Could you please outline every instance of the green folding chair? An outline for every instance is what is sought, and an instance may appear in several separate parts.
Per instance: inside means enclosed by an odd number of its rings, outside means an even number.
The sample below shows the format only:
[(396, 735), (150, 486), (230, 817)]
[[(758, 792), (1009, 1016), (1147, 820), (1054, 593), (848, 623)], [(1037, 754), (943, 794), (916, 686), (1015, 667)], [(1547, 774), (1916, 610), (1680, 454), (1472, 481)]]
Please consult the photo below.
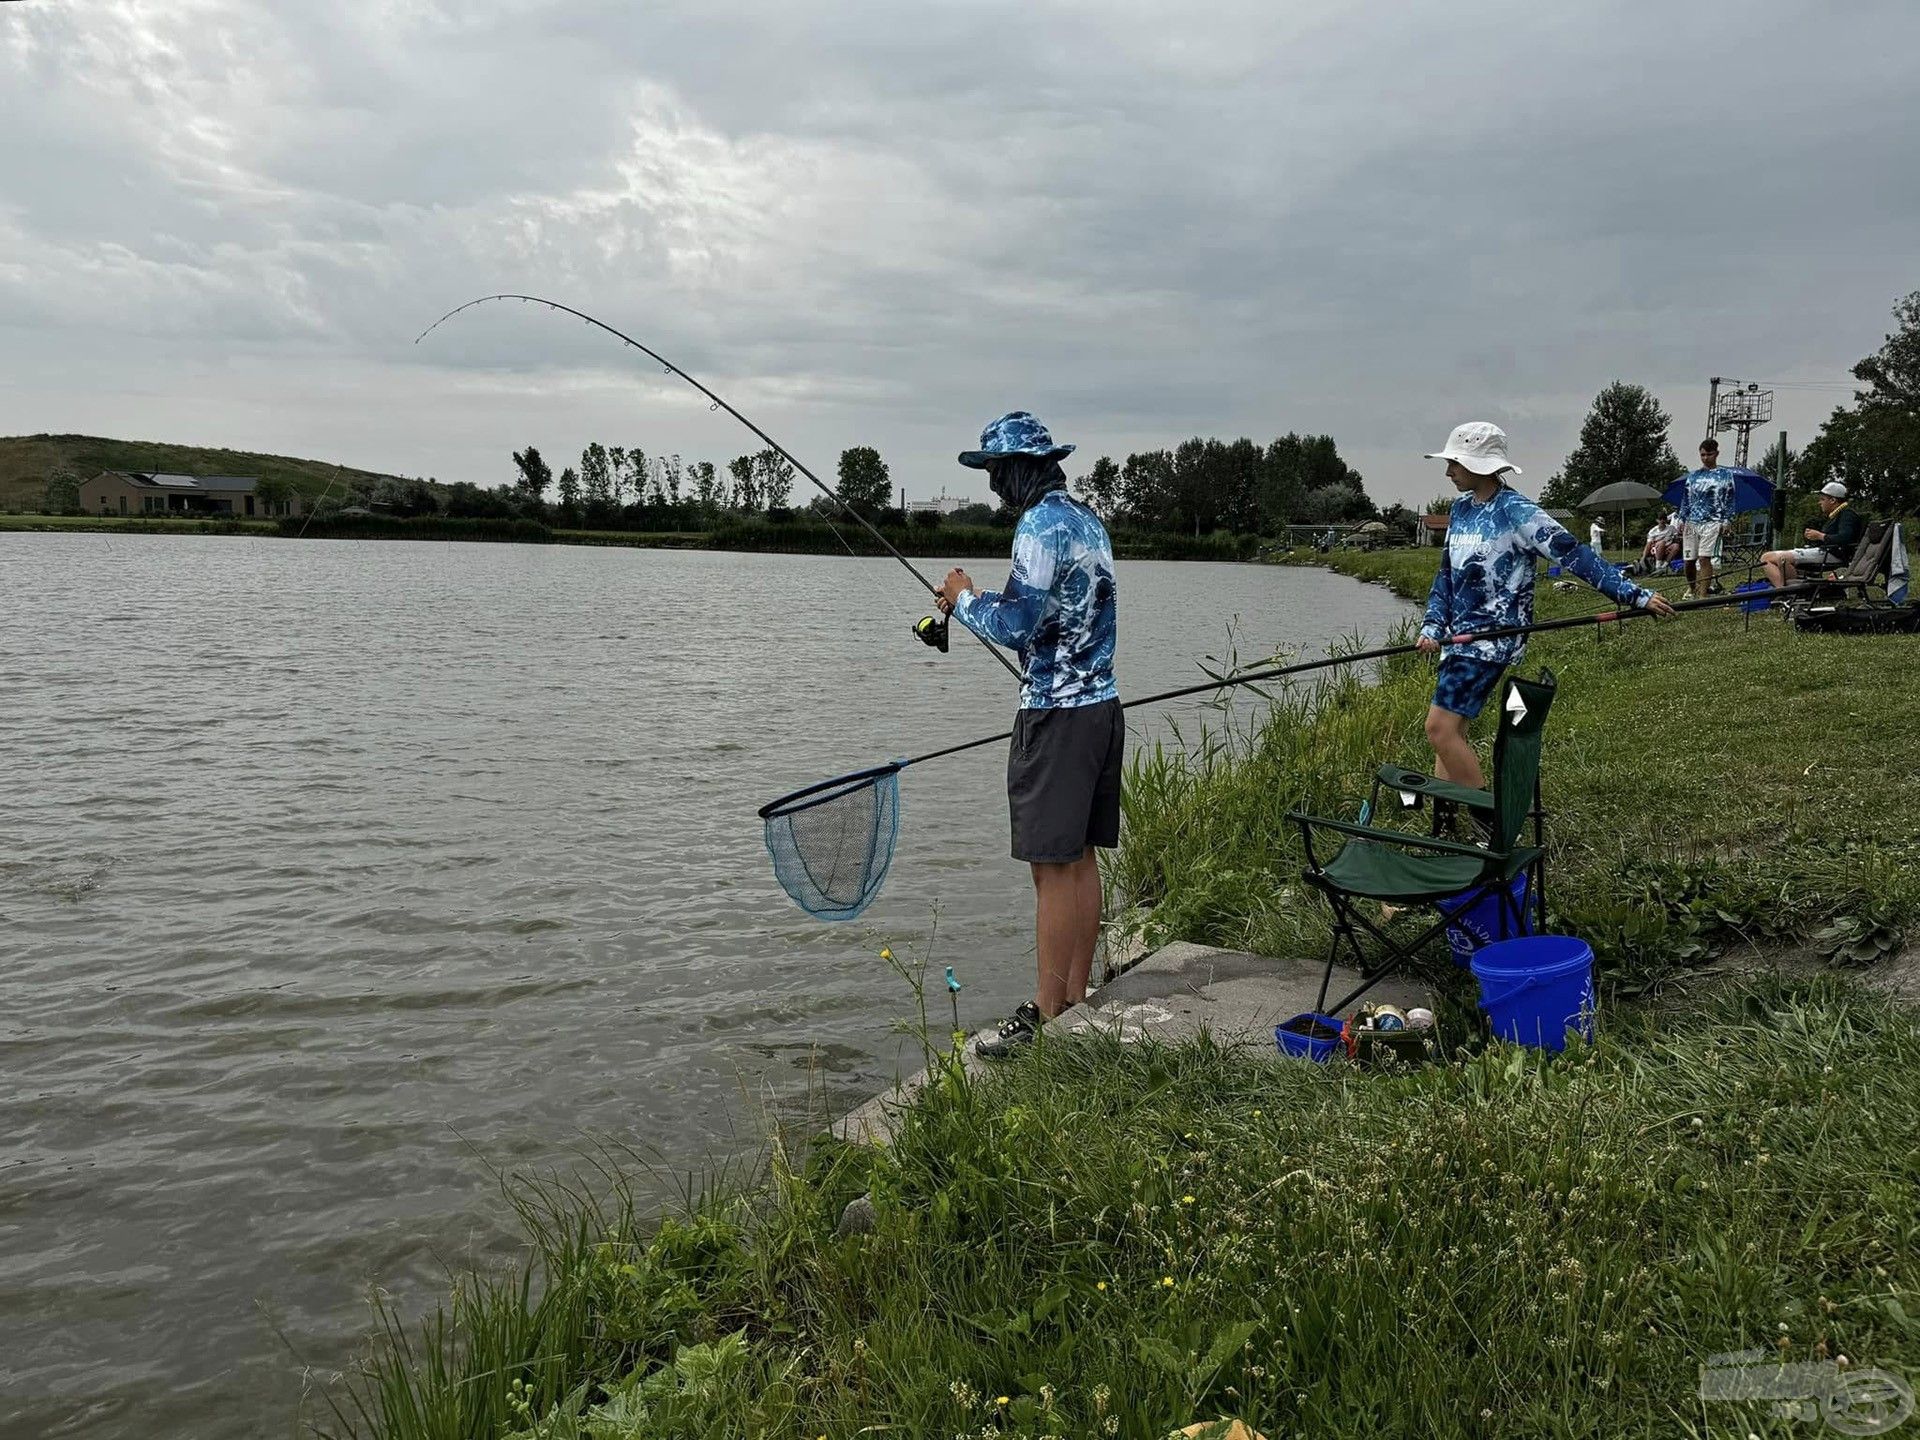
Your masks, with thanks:
[[(1300, 825), (1307, 862), (1304, 880), (1326, 896), (1334, 913), (1334, 934), (1315, 1010), (1336, 1015), (1453, 923), (1447, 911), (1410, 942), (1396, 943), (1358, 908), (1362, 899), (1412, 908), (1457, 901), (1456, 910), (1493, 896), (1516, 935), (1525, 925), (1512, 893), (1514, 877), (1527, 870), (1544, 929), (1544, 854), (1539, 779), (1543, 727), (1557, 687), (1552, 671), (1543, 668), (1536, 681), (1509, 675), (1502, 694), (1490, 790), (1479, 791), (1394, 766), (1383, 766), (1376, 776), (1375, 794), (1383, 784), (1398, 793), (1463, 808), (1484, 818), (1490, 837), (1482, 844), (1294, 812), (1287, 817)], [(1328, 1009), (1325, 997), (1344, 942), (1364, 977), (1361, 985)], [(1314, 844), (1315, 831), (1330, 831), (1347, 838), (1339, 851), (1322, 864)], [(1386, 954), (1370, 969), (1362, 948), (1361, 931), (1378, 942)], [(1527, 819), (1533, 819), (1533, 844), (1520, 844)]]

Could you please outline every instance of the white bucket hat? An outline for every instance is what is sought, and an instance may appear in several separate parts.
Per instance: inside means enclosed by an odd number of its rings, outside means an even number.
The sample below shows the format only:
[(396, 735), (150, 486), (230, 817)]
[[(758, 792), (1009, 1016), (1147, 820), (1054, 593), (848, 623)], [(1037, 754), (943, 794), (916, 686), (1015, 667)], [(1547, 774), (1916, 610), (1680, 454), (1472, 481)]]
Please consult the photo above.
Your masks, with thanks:
[(1493, 475), (1507, 469), (1517, 476), (1522, 473), (1518, 467), (1512, 465), (1507, 456), (1507, 435), (1499, 427), (1489, 422), (1468, 422), (1455, 428), (1442, 451), (1427, 454), (1423, 458), (1456, 461), (1477, 475)]
[(1830, 481), (1823, 486), (1820, 493), (1828, 497), (1843, 500), (1847, 498), (1848, 494), (1847, 488), (1843, 483), (1836, 481)]

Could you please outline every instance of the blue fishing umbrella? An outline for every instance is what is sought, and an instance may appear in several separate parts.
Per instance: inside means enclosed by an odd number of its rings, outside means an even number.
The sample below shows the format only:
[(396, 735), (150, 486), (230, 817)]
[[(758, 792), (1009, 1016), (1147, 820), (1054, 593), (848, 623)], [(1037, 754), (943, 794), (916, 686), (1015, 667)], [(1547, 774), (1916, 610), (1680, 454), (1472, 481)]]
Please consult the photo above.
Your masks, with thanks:
[[(1773, 482), (1759, 473), (1744, 467), (1730, 466), (1722, 468), (1735, 477), (1735, 512), (1740, 513), (1771, 509), (1775, 488)], [(1679, 506), (1685, 495), (1685, 476), (1674, 479), (1661, 496), (1668, 505)]]

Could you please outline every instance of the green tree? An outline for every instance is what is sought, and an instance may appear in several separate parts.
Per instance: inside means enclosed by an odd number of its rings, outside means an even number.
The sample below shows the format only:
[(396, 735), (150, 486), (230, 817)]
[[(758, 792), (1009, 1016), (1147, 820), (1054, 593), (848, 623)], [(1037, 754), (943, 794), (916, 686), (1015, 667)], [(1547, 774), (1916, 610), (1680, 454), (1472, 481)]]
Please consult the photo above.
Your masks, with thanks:
[(1096, 459), (1088, 474), (1074, 481), (1074, 488), (1080, 499), (1103, 518), (1111, 518), (1119, 499), (1121, 473), (1119, 467), (1109, 456), (1103, 455)]
[(716, 468), (712, 461), (700, 461), (692, 464), (688, 471), (693, 489), (693, 500), (703, 515), (710, 516), (721, 507), (721, 488), (717, 478)]
[(569, 526), (578, 524), (581, 516), (581, 502), (583, 491), (580, 477), (572, 467), (565, 467), (558, 478), (557, 489), (561, 522)]
[[(611, 452), (597, 441), (586, 446), (581, 455), (577, 480), (579, 493), (575, 498), (576, 505), (581, 499), (611, 501), (614, 464)], [(567, 499), (563, 492), (562, 503)]]
[(890, 474), (886, 464), (874, 447), (858, 446), (844, 450), (839, 458), (837, 496), (848, 507), (871, 518), (887, 507), (891, 494)]
[(62, 467), (51, 472), (46, 480), (43, 507), (45, 514), (76, 514), (80, 512), (79, 479), (71, 470)]
[(1838, 478), (1873, 511), (1892, 518), (1920, 513), (1920, 290), (1897, 302), (1893, 309), (1897, 325), (1879, 351), (1857, 363), (1852, 372), (1867, 388), (1856, 392), (1854, 406), (1836, 409), (1806, 451), (1799, 480), (1811, 484)]
[(1423, 508), (1423, 514), (1449, 514), (1459, 492), (1438, 495), (1426, 502)]
[(291, 482), (280, 476), (265, 476), (257, 481), (254, 492), (257, 506), (263, 515), (272, 516), (285, 513), (285, 507), (295, 493)]
[(750, 455), (740, 455), (728, 462), (728, 468), (733, 480), (733, 507), (750, 514), (759, 508), (757, 473), (754, 457)]
[(777, 451), (769, 447), (754, 455), (757, 489), (767, 510), (782, 509), (790, 504), (796, 469)]
[(1539, 502), (1545, 508), (1573, 509), (1581, 498), (1600, 486), (1623, 481), (1640, 483), (1660, 492), (1685, 470), (1666, 439), (1671, 418), (1646, 388), (1616, 380), (1598, 393), (1582, 426), (1578, 445), (1540, 493)]
[(535, 447), (529, 446), (525, 451), (513, 453), (513, 460), (521, 475), (517, 487), (523, 497), (536, 508), (541, 505), (544, 493), (553, 480), (552, 472)]

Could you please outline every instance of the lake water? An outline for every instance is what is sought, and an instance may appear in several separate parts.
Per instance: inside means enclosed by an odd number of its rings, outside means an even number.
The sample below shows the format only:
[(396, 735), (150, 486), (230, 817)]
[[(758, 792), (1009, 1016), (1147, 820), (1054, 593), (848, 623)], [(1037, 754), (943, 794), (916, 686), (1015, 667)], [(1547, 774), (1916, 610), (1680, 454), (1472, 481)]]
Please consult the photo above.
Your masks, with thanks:
[[(897, 1029), (911, 998), (874, 952), (922, 940), (938, 902), (937, 964), (958, 967), (968, 1025), (989, 1024), (1031, 993), (1031, 886), (1008, 854), (1000, 745), (906, 771), (901, 840), (886, 891), (859, 923), (827, 926), (797, 911), (772, 882), (754, 809), (804, 782), (1006, 728), (1016, 699), (1010, 678), (964, 635), (941, 657), (907, 633), (925, 605), (893, 561), (576, 548), (80, 535), (0, 535), (5, 783), (0, 835), (0, 1434), (217, 1439), (291, 1432), (306, 1360), (320, 1374), (343, 1365), (367, 1335), (373, 1286), (419, 1311), (446, 1293), (448, 1268), (509, 1255), (514, 1235), (492, 1168), (564, 1167), (606, 1139), (650, 1149), (682, 1170), (755, 1148), (769, 1116), (852, 1106), (915, 1064)], [(1202, 680), (1201, 656), (1223, 656), (1235, 616), (1242, 658), (1386, 631), (1407, 609), (1387, 593), (1311, 569), (1122, 562), (1119, 678), (1125, 696)], [(1134, 741), (1169, 718), (1166, 710), (1135, 713)], [(983, 585), (1003, 578), (1004, 563), (973, 562)]]

